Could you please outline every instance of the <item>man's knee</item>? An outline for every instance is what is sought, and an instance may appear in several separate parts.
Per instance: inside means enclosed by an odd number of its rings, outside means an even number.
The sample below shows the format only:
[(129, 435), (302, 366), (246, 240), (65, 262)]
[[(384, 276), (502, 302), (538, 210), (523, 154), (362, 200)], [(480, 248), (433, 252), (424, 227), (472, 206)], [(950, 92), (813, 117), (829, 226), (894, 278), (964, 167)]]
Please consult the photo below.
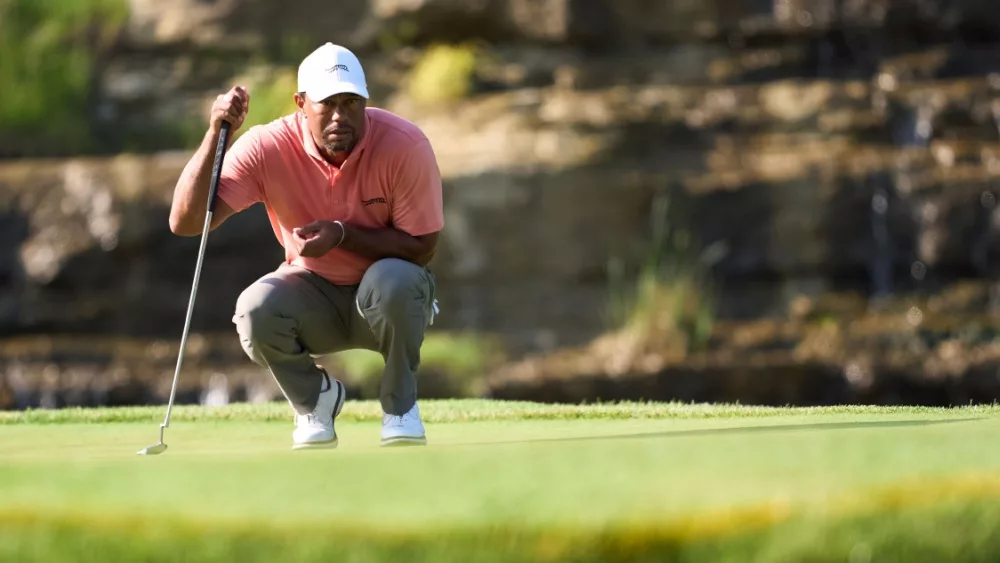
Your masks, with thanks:
[(363, 308), (376, 308), (386, 315), (409, 313), (426, 310), (432, 297), (432, 281), (426, 269), (407, 261), (389, 258), (377, 261), (367, 271), (362, 282), (359, 294)]
[(276, 314), (283, 291), (279, 281), (268, 279), (259, 280), (245, 289), (237, 300), (235, 310), (235, 319), (245, 319), (257, 323), (268, 316)]
[(287, 307), (287, 301), (291, 296), (291, 289), (283, 280), (272, 278), (264, 278), (247, 287), (237, 299), (233, 321), (237, 328), (242, 346), (249, 356), (260, 363), (258, 343), (269, 341), (273, 337), (288, 330), (287, 324), (295, 320), (286, 317), (284, 311)]

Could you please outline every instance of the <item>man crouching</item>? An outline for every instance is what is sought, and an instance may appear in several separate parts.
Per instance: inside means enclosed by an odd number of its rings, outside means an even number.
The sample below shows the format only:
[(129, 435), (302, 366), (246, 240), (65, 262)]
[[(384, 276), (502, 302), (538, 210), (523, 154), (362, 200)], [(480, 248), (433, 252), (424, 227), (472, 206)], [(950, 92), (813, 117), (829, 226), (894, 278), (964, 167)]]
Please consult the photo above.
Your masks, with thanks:
[[(298, 68), (298, 93), (293, 93), (298, 111), (261, 126), (251, 127), (231, 145), (223, 166), (211, 228), (258, 202), (265, 205), (274, 233), (285, 250), (285, 259), (276, 270), (247, 287), (236, 302), (234, 321), (243, 349), (254, 362), (268, 369), (295, 412), (294, 448), (336, 447), (339, 441), (333, 424), (345, 401), (345, 386), (316, 365), (314, 358), (351, 349), (378, 351), (386, 361), (379, 394), (383, 412), (382, 445), (427, 443), (417, 403), (416, 377), (425, 330), (436, 312), (434, 277), (426, 266), (433, 256), (444, 221), (440, 174), (431, 144), (416, 125), (387, 111), (366, 107), (368, 96), (365, 74), (356, 56), (345, 48), (327, 43), (306, 57)], [(170, 217), (170, 231), (182, 236), (200, 235), (204, 220), (214, 154), (223, 122), (229, 122), (235, 134), (249, 111), (250, 97), (246, 89), (237, 86), (215, 100), (206, 137), (185, 168), (175, 188)]]

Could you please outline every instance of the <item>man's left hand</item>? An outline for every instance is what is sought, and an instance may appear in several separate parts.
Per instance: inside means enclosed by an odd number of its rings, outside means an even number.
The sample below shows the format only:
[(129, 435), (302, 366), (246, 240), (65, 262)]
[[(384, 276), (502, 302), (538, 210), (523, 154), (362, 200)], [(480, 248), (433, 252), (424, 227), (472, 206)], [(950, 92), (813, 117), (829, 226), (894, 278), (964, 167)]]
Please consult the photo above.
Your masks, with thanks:
[(293, 240), (296, 251), (299, 256), (311, 258), (323, 256), (336, 246), (342, 239), (344, 233), (341, 226), (331, 221), (317, 221), (293, 230)]

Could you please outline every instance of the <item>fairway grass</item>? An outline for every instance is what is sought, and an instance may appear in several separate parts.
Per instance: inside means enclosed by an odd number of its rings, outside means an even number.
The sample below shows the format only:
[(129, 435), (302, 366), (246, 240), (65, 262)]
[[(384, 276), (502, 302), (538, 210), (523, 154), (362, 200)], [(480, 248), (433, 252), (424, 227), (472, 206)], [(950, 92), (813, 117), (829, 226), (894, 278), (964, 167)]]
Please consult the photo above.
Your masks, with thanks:
[(1000, 561), (1000, 450), (994, 446), (1000, 425), (1000, 409), (994, 406), (952, 409), (853, 407), (795, 409), (650, 403), (575, 406), (479, 401), (428, 401), (422, 404), (430, 445), (424, 448), (379, 449), (378, 403), (350, 403), (338, 421), (339, 449), (303, 452), (290, 450), (291, 418), (287, 404), (179, 407), (166, 433), (167, 453), (154, 457), (136, 456), (135, 451), (156, 441), (163, 407), (0, 413), (0, 560), (23, 561), (449, 561), (564, 561), (644, 560), (655, 561)]

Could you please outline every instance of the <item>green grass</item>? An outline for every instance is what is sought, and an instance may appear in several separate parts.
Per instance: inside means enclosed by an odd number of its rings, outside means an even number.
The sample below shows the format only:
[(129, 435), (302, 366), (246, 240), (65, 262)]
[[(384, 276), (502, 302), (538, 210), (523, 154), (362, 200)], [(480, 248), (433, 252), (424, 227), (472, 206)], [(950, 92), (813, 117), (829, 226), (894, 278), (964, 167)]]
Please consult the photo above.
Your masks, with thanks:
[(993, 532), (1000, 523), (1000, 449), (995, 447), (1000, 418), (998, 406), (953, 409), (852, 407), (795, 409), (648, 403), (566, 406), (467, 400), (422, 402), (431, 445), (414, 449), (379, 449), (378, 407), (374, 402), (350, 403), (337, 425), (342, 445), (333, 451), (294, 452), (289, 449), (292, 425), (287, 404), (243, 405), (213, 409), (179, 407), (165, 438), (171, 449), (159, 457), (136, 456), (135, 451), (155, 441), (163, 407), (2, 413), (0, 421), (0, 560), (35, 561), (141, 560), (156, 561), (296, 560), (523, 561), (579, 560), (736, 561), (849, 561), (851, 552), (872, 553), (871, 561), (993, 561), (1000, 557), (1000, 541)]

